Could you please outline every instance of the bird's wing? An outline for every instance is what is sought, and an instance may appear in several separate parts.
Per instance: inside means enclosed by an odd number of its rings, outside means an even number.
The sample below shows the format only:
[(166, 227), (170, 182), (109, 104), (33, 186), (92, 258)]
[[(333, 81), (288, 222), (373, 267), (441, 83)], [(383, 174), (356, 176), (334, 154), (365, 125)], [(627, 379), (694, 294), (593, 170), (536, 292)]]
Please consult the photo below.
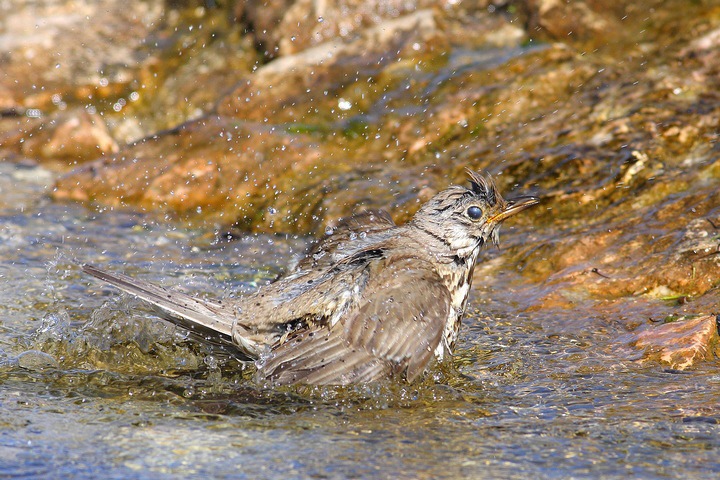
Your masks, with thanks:
[[(236, 316), (235, 310), (232, 306), (213, 301), (197, 299), (183, 293), (171, 290), (121, 274), (107, 272), (90, 265), (83, 265), (81, 270), (151, 304), (160, 317), (180, 326), (207, 341), (224, 345), (232, 345), (233, 323)], [(244, 352), (250, 354), (254, 352)]]
[(382, 234), (396, 226), (390, 215), (385, 210), (375, 210), (362, 212), (341, 220), (332, 230), (331, 234), (319, 240), (311, 246), (305, 257), (299, 262), (294, 271), (329, 268), (338, 261), (368, 247), (373, 244), (384, 239)]
[(373, 262), (366, 287), (358, 303), (334, 326), (301, 331), (273, 349), (267, 358), (260, 362), (257, 378), (279, 384), (305, 383), (312, 384), (346, 384), (371, 381), (403, 373), (408, 381), (412, 381), (425, 369), (441, 339), (443, 330), (449, 314), (451, 300), (449, 292), (430, 265), (415, 258), (393, 259)]

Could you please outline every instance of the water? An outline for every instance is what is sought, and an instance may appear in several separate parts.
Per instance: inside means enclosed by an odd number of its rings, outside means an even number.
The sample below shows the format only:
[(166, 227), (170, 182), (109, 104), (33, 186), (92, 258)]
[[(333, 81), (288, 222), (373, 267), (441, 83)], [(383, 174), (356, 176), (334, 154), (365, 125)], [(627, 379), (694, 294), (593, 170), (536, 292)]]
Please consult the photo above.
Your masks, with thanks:
[[(53, 175), (41, 169), (0, 163), (0, 285), (0, 476), (76, 478), (164, 478), (191, 477), (278, 478), (709, 478), (720, 472), (718, 410), (720, 376), (711, 362), (684, 373), (636, 362), (632, 351), (618, 339), (627, 331), (617, 315), (647, 316), (656, 305), (636, 299), (613, 303), (576, 299), (576, 308), (532, 309), (543, 289), (511, 270), (494, 268), (503, 251), (491, 250), (477, 272), (473, 300), (452, 367), (438, 369), (417, 385), (387, 384), (341, 388), (298, 387), (268, 390), (251, 382), (252, 372), (222, 352), (189, 342), (182, 333), (155, 318), (143, 305), (79, 273), (78, 263), (89, 262), (202, 295), (229, 296), (252, 289), (274, 277), (303, 250), (307, 238), (256, 237), (215, 246), (205, 228), (194, 229), (146, 214), (95, 210), (45, 201), (44, 192)], [(506, 227), (503, 240), (508, 245), (519, 242), (523, 233)]]

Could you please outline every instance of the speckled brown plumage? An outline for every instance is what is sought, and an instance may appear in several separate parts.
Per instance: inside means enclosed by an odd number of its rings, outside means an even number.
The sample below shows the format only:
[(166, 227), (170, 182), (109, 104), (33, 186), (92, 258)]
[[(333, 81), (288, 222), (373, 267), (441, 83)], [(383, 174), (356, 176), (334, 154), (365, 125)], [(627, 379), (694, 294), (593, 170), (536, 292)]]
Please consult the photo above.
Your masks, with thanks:
[(254, 293), (225, 304), (198, 299), (122, 275), (111, 273), (86, 265), (84, 271), (154, 305), (160, 316), (192, 331), (194, 336), (233, 347), (241, 358), (256, 361), (258, 380), (281, 384), (351, 384), (398, 376), (412, 382), (423, 372), (434, 357), (442, 360), (452, 353), (471, 286), (473, 269), (481, 247), (489, 240), (498, 243), (498, 225), (506, 218), (538, 202), (532, 196), (505, 202), (491, 179), (469, 171), (470, 188), (451, 186), (424, 204), (409, 223), (397, 227), (385, 212), (367, 212), (342, 221), (330, 235), (319, 241), (290, 273)]

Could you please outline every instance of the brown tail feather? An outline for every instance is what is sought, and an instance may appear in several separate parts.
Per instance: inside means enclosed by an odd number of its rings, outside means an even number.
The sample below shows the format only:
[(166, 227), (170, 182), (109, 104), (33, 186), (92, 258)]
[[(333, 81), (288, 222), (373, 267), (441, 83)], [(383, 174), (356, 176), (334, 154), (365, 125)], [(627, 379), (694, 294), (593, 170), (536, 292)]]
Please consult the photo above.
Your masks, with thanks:
[(107, 272), (90, 265), (83, 265), (81, 270), (151, 304), (161, 317), (190, 331), (194, 336), (199, 337), (209, 342), (224, 345), (234, 345), (232, 341), (232, 330), (235, 317), (235, 312), (233, 308), (219, 303), (206, 300), (200, 300), (181, 293), (121, 274)]

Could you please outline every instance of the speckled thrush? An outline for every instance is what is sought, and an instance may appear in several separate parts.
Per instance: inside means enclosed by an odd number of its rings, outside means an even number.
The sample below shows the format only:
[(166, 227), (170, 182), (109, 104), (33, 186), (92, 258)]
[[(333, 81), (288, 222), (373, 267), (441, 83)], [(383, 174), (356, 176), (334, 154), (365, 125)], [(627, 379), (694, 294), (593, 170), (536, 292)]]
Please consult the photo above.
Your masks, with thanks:
[(472, 282), (473, 270), (481, 247), (489, 241), (497, 244), (499, 225), (507, 218), (537, 203), (535, 197), (523, 197), (508, 201), (503, 199), (491, 177), (468, 170), (470, 188), (451, 186), (426, 202), (406, 225), (396, 226), (386, 212), (364, 213), (343, 221), (327, 236), (287, 275), (249, 295), (227, 302), (202, 300), (120, 274), (106, 272), (89, 265), (82, 266), (84, 271), (152, 304), (160, 316), (193, 332), (194, 336), (231, 346), (240, 358), (255, 361), (258, 380), (279, 384), (345, 384), (367, 382), (397, 376), (413, 382), (435, 357), (441, 361), (452, 353)]

